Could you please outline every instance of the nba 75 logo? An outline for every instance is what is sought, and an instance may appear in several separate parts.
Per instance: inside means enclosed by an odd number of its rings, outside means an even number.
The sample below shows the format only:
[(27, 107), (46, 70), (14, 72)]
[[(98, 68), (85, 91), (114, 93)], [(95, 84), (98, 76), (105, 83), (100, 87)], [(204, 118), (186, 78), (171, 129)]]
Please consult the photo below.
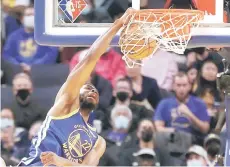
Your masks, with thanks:
[(79, 16), (83, 10), (84, 10), (87, 5), (87, 3), (83, 0), (62, 0), (60, 1), (59, 2), (59, 7), (68, 19), (73, 23)]

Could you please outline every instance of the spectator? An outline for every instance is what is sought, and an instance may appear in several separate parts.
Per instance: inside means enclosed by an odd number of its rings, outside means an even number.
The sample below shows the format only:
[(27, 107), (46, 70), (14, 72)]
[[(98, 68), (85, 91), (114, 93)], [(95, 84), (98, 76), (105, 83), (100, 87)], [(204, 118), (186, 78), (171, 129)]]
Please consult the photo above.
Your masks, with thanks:
[(30, 0), (15, 0), (15, 4), (10, 7), (12, 7), (9, 12), (6, 12), (5, 15), (4, 19), (5, 33), (5, 37), (7, 40), (7, 38), (10, 34), (18, 29), (22, 26), (21, 19), (22, 21), (23, 10), (30, 5)]
[(204, 145), (205, 150), (207, 151), (208, 157), (209, 160), (212, 165), (212, 167), (213, 165), (214, 167), (217, 162), (217, 158), (219, 154), (220, 156), (221, 146), (221, 140), (219, 136), (215, 134), (211, 133), (213, 134), (210, 134), (205, 138)]
[(186, 163), (188, 167), (195, 166), (207, 166), (209, 165), (208, 160), (207, 152), (205, 151), (203, 147), (196, 145), (192, 145), (194, 146), (190, 147), (186, 155)]
[(8, 106), (13, 112), (15, 116), (15, 122), (16, 126), (22, 127), (28, 130), (33, 123), (38, 120), (42, 120), (45, 118), (46, 112), (32, 99), (33, 87), (32, 82), (29, 76), (23, 73), (19, 73), (14, 77), (13, 82), (13, 93), (15, 97), (15, 98), (10, 105), (9, 103)]
[(137, 160), (138, 166), (160, 166), (156, 160), (156, 156), (155, 152), (151, 149), (142, 149), (140, 150), (136, 153), (133, 155), (137, 157)]
[(100, 166), (114, 166), (118, 165), (119, 158), (118, 157), (121, 144), (128, 138), (130, 138), (129, 129), (132, 122), (132, 113), (130, 109), (126, 106), (125, 105), (122, 105), (114, 107), (111, 113), (111, 120), (112, 128), (113, 129), (102, 132), (101, 136), (103, 136), (106, 140), (107, 144), (106, 145), (107, 149), (100, 163)]
[(143, 65), (142, 68), (142, 74), (145, 76), (156, 79), (158, 84), (160, 88), (167, 91), (171, 91), (172, 89), (172, 84), (174, 76), (178, 73), (178, 65), (176, 60), (177, 56), (176, 54), (169, 52), (164, 51), (159, 49), (159, 50), (156, 51), (153, 56), (148, 59), (143, 60), (144, 67)]
[(156, 80), (148, 77), (143, 76), (141, 73), (141, 67), (140, 65), (136, 65), (132, 68), (127, 68), (126, 67), (128, 76), (131, 78), (133, 90), (133, 95), (132, 100), (135, 100), (141, 102), (147, 99), (152, 108), (155, 109), (160, 101), (161, 99), (160, 89), (159, 88), (157, 84)]
[(202, 47), (198, 48), (193, 48), (192, 47), (191, 52), (194, 52), (196, 54), (197, 62), (197, 69), (200, 70), (201, 68), (201, 67), (205, 61), (210, 60), (215, 62), (215, 63), (218, 67), (218, 72), (223, 72), (224, 68), (222, 61), (223, 58), (216, 52), (208, 52), (208, 50), (206, 48)]
[(30, 7), (29, 7), (24, 11), (23, 22), (24, 28), (21, 28), (12, 33), (7, 40), (3, 50), (3, 58), (8, 61), (15, 64), (25, 64), (31, 66), (29, 65), (38, 64), (50, 64), (55, 63), (58, 55), (58, 49), (54, 47), (43, 46), (37, 45), (35, 41), (34, 40), (34, 8)]
[(20, 144), (20, 142), (21, 140), (19, 135), (17, 135), (16, 130), (16, 128), (14, 124), (14, 119), (11, 119), (12, 115), (13, 117), (12, 111), (10, 114), (9, 110), (3, 110), (1, 113), (1, 151), (3, 159), (5, 160), (7, 164), (5, 165), (17, 165), (20, 161), (20, 159), (24, 157), (26, 155), (26, 151), (27, 147), (24, 147), (26, 146)]
[(192, 86), (192, 92), (193, 92), (197, 89), (197, 85), (198, 71), (195, 64), (191, 65), (187, 70), (187, 74), (189, 79), (189, 81)]
[[(154, 157), (157, 165), (158, 160), (157, 155), (157, 151), (156, 146), (154, 140), (154, 134), (155, 130), (152, 121), (148, 120), (149, 119), (145, 119), (140, 122), (140, 123), (136, 134), (138, 139), (136, 141), (135, 145), (130, 146), (129, 148), (125, 148), (124, 150), (121, 150), (120, 157), (121, 166), (134, 166), (138, 165), (138, 161), (137, 161), (136, 157), (140, 151), (143, 149), (148, 149), (155, 153), (155, 155)], [(136, 153), (136, 156), (135, 155)]]
[(187, 75), (183, 73), (179, 73), (174, 79), (174, 87), (175, 95), (174, 97), (165, 99), (161, 101), (156, 110), (154, 118), (155, 124), (158, 131), (163, 131), (174, 132), (176, 128), (176, 130), (181, 130), (192, 134), (197, 137), (199, 136), (201, 137), (209, 131), (209, 124), (210, 118), (207, 112), (207, 108), (204, 102), (200, 99), (189, 94), (191, 87), (189, 80)]
[(189, 49), (187, 49), (186, 51), (185, 49), (186, 61), (186, 67), (189, 68), (193, 66), (197, 61), (197, 57), (195, 56), (197, 56), (195, 52), (193, 50)]
[(109, 107), (105, 113), (105, 120), (103, 121), (103, 125), (104, 129), (106, 129), (111, 126), (110, 125), (109, 120), (110, 122), (110, 114), (114, 106), (125, 105), (129, 107), (131, 109), (132, 113), (133, 120), (132, 124), (130, 128), (130, 131), (132, 131), (136, 130), (138, 124), (141, 119), (152, 117), (153, 112), (145, 107), (141, 105), (136, 104), (131, 102), (132, 94), (133, 96), (132, 89), (132, 84), (130, 79), (128, 78), (121, 78), (119, 79), (118, 79), (114, 87), (113, 94), (115, 97), (115, 104)]
[(221, 95), (221, 94), (217, 88), (217, 78), (218, 68), (216, 64), (212, 61), (208, 60), (204, 62), (201, 68), (201, 73), (199, 78), (198, 79), (198, 86), (195, 92), (196, 95), (202, 98), (205, 102), (208, 108), (208, 113), (211, 118), (210, 124), (210, 128), (211, 130), (215, 129), (217, 123), (219, 112), (221, 108), (220, 106), (223, 101)]
[(212, 61), (208, 61), (210, 60), (203, 62), (203, 65), (201, 67), (201, 72), (198, 83), (198, 87), (196, 91), (195, 91), (198, 96), (203, 92), (201, 91), (205, 91), (206, 89), (210, 89), (214, 94), (215, 101), (220, 103), (221, 101), (220, 93), (217, 88), (217, 84), (216, 79), (217, 81), (218, 68), (216, 64)]
[[(109, 48), (106, 53), (103, 54), (100, 59), (97, 63), (95, 70), (97, 74), (101, 76), (110, 81), (113, 86), (116, 82), (117, 77), (118, 78), (126, 75), (125, 63), (124, 62), (122, 59), (122, 55), (121, 55), (111, 48)], [(87, 53), (88, 51), (88, 49), (81, 51), (76, 53), (72, 59), (70, 63), (70, 68), (72, 69), (76, 64), (82, 60)]]
[(108, 130), (101, 134), (103, 136), (110, 141), (120, 146), (121, 144), (125, 139), (128, 135), (129, 129), (131, 125), (132, 121), (132, 113), (130, 109), (126, 106), (125, 106), (119, 105), (121, 106), (116, 106), (112, 109), (111, 114), (111, 121), (112, 129), (110, 130)]

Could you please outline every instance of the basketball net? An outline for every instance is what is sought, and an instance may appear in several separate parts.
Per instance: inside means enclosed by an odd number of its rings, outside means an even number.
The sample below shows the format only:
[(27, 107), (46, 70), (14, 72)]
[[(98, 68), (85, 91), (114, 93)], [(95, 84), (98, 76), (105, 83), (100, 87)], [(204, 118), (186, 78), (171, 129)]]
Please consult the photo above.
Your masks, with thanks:
[[(140, 64), (135, 60), (142, 60), (147, 57), (154, 54), (157, 49), (160, 49), (171, 52), (174, 52), (178, 54), (183, 54), (185, 50), (192, 35), (191, 28), (198, 28), (200, 20), (202, 20), (204, 16), (204, 12), (195, 10), (173, 9), (154, 9), (152, 10), (142, 10), (132, 15), (130, 20), (127, 25), (123, 25), (123, 31), (120, 36), (119, 44), (121, 48), (122, 53), (124, 54), (123, 58), (126, 62), (128, 66), (132, 68), (136, 64)], [(152, 53), (148, 55), (144, 55), (141, 53), (137, 56), (135, 58), (131, 58), (133, 54), (137, 54), (144, 49), (149, 49), (150, 45), (151, 47)], [(155, 46), (151, 46), (151, 45), (155, 40)]]

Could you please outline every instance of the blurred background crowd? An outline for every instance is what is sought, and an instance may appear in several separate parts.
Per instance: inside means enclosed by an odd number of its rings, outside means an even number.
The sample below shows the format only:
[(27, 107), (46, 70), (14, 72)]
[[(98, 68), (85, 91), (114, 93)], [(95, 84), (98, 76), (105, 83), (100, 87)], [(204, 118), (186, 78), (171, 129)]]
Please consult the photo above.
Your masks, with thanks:
[[(105, 138), (107, 145), (106, 151), (100, 162), (100, 165), (107, 166), (198, 166), (206, 165), (211, 166), (216, 162), (218, 155), (224, 156), (226, 131), (225, 122), (225, 116), (224, 95), (218, 91), (216, 84), (217, 73), (223, 72), (222, 56), (230, 56), (230, 48), (211, 49), (207, 48), (195, 48), (186, 50), (183, 56), (160, 50), (149, 60), (144, 61), (145, 67), (136, 66), (132, 69), (128, 68), (122, 59), (122, 54), (118, 48), (108, 48), (99, 61), (89, 80), (98, 90), (100, 95), (100, 102), (94, 113), (93, 125), (97, 128), (98, 133)], [(59, 89), (64, 82), (72, 68), (86, 55), (88, 48), (78, 47), (60, 47), (40, 46), (34, 40), (34, 16), (33, 1), (27, 0), (3, 0), (3, 15), (1, 19), (2, 28), (1, 75), (1, 154), (7, 165), (17, 165), (22, 158), (28, 155), (31, 140), (37, 133), (47, 113), (52, 106), (56, 95)], [(112, 22), (124, 12), (131, 4), (128, 0), (95, 0), (86, 0), (89, 5), (77, 21), (82, 22), (105, 23)], [(163, 8), (165, 1), (160, 0), (158, 4), (150, 0), (142, 0), (141, 8)], [(60, 11), (59, 20), (63, 17)]]

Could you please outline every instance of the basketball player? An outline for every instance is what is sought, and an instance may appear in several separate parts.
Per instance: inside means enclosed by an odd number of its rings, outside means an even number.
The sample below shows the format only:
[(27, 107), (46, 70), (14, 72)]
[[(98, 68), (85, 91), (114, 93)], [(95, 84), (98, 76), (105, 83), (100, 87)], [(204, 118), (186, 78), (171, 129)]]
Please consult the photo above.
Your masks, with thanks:
[(101, 35), (91, 47), (88, 53), (79, 64), (77, 64), (68, 77), (66, 81), (59, 91), (56, 98), (54, 105), (48, 113), (45, 121), (44, 121), (40, 131), (37, 136), (33, 139), (28, 158), (23, 158), (19, 165), (20, 166), (47, 166), (51, 165), (62, 166), (76, 166), (81, 165), (94, 166), (98, 165), (99, 160), (105, 150), (106, 145), (105, 140), (96, 133), (96, 131), (88, 122), (90, 115), (97, 105), (99, 100), (99, 96), (98, 92), (94, 86), (90, 84), (84, 84), (88, 81), (89, 77), (101, 55), (105, 52), (113, 38), (120, 29), (129, 19), (127, 18), (133, 11), (133, 9), (128, 9), (126, 13), (121, 18), (114, 22), (112, 26), (105, 34)]

